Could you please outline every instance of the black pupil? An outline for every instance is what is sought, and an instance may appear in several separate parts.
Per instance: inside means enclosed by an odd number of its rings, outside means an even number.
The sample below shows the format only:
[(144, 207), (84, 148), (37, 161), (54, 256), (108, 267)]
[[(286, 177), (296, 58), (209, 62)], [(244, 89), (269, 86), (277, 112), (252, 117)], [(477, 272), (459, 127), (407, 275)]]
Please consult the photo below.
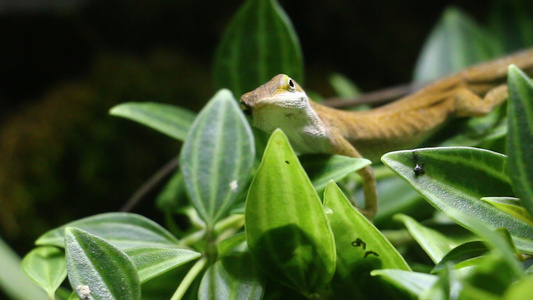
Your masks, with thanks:
[(290, 87), (293, 88), (294, 88), (294, 84), (292, 80), (293, 79), (289, 79), (289, 83), (288, 81)]

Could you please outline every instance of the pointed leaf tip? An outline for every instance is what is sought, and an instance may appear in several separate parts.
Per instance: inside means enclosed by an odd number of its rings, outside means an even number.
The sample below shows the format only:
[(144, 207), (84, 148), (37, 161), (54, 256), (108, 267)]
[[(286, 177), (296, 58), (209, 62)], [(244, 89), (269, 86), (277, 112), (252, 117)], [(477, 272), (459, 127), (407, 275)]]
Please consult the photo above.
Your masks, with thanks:
[(250, 251), (261, 267), (276, 279), (305, 295), (309, 295), (321, 291), (329, 282), (333, 276), (335, 268), (335, 248), (333, 236), (318, 196), (289, 143), (288, 139), (281, 130), (276, 130), (272, 134), (265, 150), (261, 164), (251, 185), (246, 203), (245, 216), (246, 235)]
[(244, 186), (252, 168), (255, 156), (254, 139), (249, 125), (232, 94), (228, 89), (219, 90), (203, 109), (195, 120), (188, 134), (183, 146), (179, 161), (188, 194), (194, 206), (204, 221), (210, 226), (225, 215), (235, 200), (239, 192)]

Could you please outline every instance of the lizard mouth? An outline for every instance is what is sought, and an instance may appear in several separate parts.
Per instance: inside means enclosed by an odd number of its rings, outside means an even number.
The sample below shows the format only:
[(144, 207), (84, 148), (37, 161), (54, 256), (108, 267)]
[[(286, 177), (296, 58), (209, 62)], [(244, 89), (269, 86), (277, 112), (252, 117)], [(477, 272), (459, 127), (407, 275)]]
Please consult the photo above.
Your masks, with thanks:
[(240, 107), (243, 112), (246, 116), (252, 116), (252, 107), (247, 104), (246, 102), (241, 99), (240, 102)]

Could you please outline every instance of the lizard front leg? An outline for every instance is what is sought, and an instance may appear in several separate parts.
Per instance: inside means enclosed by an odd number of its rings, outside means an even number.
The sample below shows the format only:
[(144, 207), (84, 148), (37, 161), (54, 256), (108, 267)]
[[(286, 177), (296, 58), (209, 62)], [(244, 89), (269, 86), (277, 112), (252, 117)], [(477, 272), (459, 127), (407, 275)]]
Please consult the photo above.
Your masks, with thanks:
[[(361, 176), (363, 183), (363, 189), (365, 200), (365, 205), (364, 209), (357, 208), (370, 220), (372, 220), (376, 214), (378, 205), (377, 202), (377, 195), (376, 182), (373, 170), (369, 165), (361, 169), (356, 172)], [(335, 142), (336, 146), (336, 154), (348, 156), (358, 158), (362, 158), (362, 157), (352, 144), (342, 137), (338, 137)]]

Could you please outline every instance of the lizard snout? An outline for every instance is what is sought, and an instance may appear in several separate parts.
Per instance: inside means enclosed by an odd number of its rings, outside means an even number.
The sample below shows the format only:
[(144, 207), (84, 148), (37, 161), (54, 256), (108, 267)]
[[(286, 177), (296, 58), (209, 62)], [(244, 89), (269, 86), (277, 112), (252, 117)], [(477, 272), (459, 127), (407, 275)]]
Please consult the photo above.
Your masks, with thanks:
[(252, 107), (253, 99), (254, 97), (250, 94), (252, 93), (245, 93), (240, 99), (240, 107), (243, 112), (246, 116), (252, 116)]

